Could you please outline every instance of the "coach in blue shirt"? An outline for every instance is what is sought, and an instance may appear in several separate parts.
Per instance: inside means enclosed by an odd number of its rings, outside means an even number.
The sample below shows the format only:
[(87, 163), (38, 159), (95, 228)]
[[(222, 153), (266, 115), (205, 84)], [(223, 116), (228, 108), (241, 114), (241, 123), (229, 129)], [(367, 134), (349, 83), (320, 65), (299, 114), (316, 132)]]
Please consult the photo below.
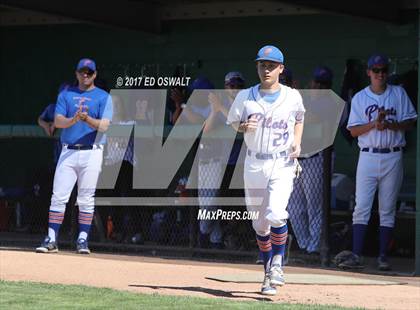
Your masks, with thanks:
[(104, 133), (108, 128), (112, 115), (112, 101), (110, 95), (103, 90), (95, 86), (94, 81), (97, 75), (96, 65), (93, 60), (85, 58), (80, 60), (76, 68), (77, 87), (71, 87), (59, 94), (55, 111), (54, 124), (56, 128), (62, 128), (61, 139), (63, 147), (55, 172), (49, 217), (48, 234), (36, 252), (41, 253), (58, 252), (57, 241), (58, 232), (64, 218), (65, 207), (76, 181), (78, 185), (78, 194), (77, 201), (79, 208), (79, 234), (77, 242), (77, 254), (90, 254), (87, 242), (94, 211), (94, 196), (97, 182), (101, 169), (103, 154), (103, 146), (106, 137)]

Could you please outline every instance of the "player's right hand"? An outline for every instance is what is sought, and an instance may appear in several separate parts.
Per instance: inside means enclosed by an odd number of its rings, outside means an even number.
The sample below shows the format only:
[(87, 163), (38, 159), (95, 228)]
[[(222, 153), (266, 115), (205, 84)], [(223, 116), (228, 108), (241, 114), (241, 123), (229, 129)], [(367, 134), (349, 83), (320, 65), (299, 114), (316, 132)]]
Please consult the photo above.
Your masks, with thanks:
[(377, 131), (382, 131), (386, 129), (386, 125), (385, 123), (380, 121), (377, 119), (375, 122), (375, 129), (379, 130)]
[(374, 122), (374, 128), (378, 130), (378, 131), (382, 131), (386, 129), (385, 118), (387, 114), (384, 108), (382, 106), (378, 111), (378, 115), (375, 121)]
[(382, 108), (379, 108), (378, 113), (377, 121), (381, 123), (385, 120), (386, 115), (386, 111), (385, 111), (384, 107), (380, 107)]
[(244, 126), (246, 132), (253, 132), (257, 129), (258, 125), (258, 122), (256, 114), (254, 114), (250, 116)]
[(79, 121), (80, 121), (82, 112), (83, 106), (81, 105), (79, 105), (79, 107), (72, 119), (72, 122), (73, 124)]
[(301, 150), (301, 146), (302, 145), (293, 143), (292, 148), (291, 146), (292, 152), (288, 155), (292, 158), (298, 158), (300, 156)]
[(86, 121), (88, 116), (88, 106), (84, 106), (84, 107), (82, 106), (81, 112), (79, 114), (79, 119), (82, 121)]

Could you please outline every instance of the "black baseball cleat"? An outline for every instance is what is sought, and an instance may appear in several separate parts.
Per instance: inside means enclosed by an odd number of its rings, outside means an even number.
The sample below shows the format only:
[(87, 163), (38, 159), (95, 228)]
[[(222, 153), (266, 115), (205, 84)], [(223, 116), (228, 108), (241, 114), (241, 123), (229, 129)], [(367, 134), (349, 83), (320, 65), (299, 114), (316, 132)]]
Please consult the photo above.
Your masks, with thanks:
[(380, 256), (377, 261), (378, 265), (378, 270), (381, 271), (388, 271), (392, 270), (391, 265), (389, 263), (387, 258), (382, 256)]
[(78, 239), (77, 242), (77, 253), (80, 254), (90, 254), (90, 249), (89, 251), (87, 240), (83, 239)]
[(348, 258), (339, 264), (338, 263), (338, 267), (346, 270), (349, 269), (363, 269), (365, 266), (362, 264), (361, 259), (359, 256), (353, 253)]
[(46, 236), (44, 240), (39, 247), (36, 248), (36, 253), (56, 253), (58, 252), (58, 248), (56, 242), (52, 242), (50, 237)]

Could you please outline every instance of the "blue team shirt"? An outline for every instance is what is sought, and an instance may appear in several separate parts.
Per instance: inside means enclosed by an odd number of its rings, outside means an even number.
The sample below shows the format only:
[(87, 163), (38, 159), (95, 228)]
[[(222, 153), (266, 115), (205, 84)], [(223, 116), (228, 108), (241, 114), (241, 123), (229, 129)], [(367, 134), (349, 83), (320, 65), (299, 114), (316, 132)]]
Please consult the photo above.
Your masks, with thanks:
[(261, 91), (259, 91), (260, 95), (263, 99), (266, 102), (270, 104), (274, 103), (279, 97), (280, 95), (280, 90), (277, 91), (273, 93), (269, 93)]
[(41, 120), (45, 121), (46, 122), (50, 122), (48, 123), (54, 122), (54, 118), (55, 114), (56, 105), (57, 104), (53, 103), (47, 106), (41, 114), (40, 116)]
[[(55, 111), (55, 115), (62, 115), (68, 118), (72, 118), (78, 110), (80, 105), (88, 107), (88, 115), (93, 118), (98, 119), (104, 118), (110, 120), (112, 119), (112, 113), (113, 113), (111, 96), (103, 90), (97, 87), (88, 91), (83, 91), (76, 87), (72, 87), (59, 94)], [(104, 144), (106, 139), (104, 133), (99, 132), (86, 124), (85, 122), (80, 121), (70, 127), (63, 129), (61, 135), (61, 142), (67, 144), (74, 144), (91, 145), (96, 143), (100, 144)]]

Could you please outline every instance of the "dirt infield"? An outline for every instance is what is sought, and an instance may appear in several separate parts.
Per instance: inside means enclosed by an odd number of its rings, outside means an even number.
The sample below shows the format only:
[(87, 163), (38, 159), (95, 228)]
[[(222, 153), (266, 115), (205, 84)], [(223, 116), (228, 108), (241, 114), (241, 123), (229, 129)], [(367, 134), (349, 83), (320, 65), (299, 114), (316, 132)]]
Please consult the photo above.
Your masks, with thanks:
[(0, 279), (5, 280), (18, 281), (18, 280), (68, 284), (80, 284), (98, 287), (105, 287), (144, 293), (154, 293), (170, 295), (185, 295), (205, 297), (251, 300), (270, 300), (274, 302), (283, 302), (313, 304), (322, 304), (365, 307), (371, 309), (420, 309), (420, 278), (402, 278), (365, 275), (329, 270), (313, 269), (294, 267), (286, 267), (284, 272), (292, 274), (327, 274), (354, 277), (403, 282), (408, 284), (400, 285), (313, 285), (289, 284), (279, 289), (278, 295), (274, 297), (266, 297), (259, 294), (260, 283), (238, 283), (214, 281), (206, 278), (216, 275), (225, 274), (239, 274), (254, 273), (261, 270), (261, 266), (241, 264), (213, 263), (122, 255), (94, 254), (87, 256), (82, 256), (67, 252), (61, 252), (57, 254), (37, 254), (26, 251), (18, 251), (0, 250)]

